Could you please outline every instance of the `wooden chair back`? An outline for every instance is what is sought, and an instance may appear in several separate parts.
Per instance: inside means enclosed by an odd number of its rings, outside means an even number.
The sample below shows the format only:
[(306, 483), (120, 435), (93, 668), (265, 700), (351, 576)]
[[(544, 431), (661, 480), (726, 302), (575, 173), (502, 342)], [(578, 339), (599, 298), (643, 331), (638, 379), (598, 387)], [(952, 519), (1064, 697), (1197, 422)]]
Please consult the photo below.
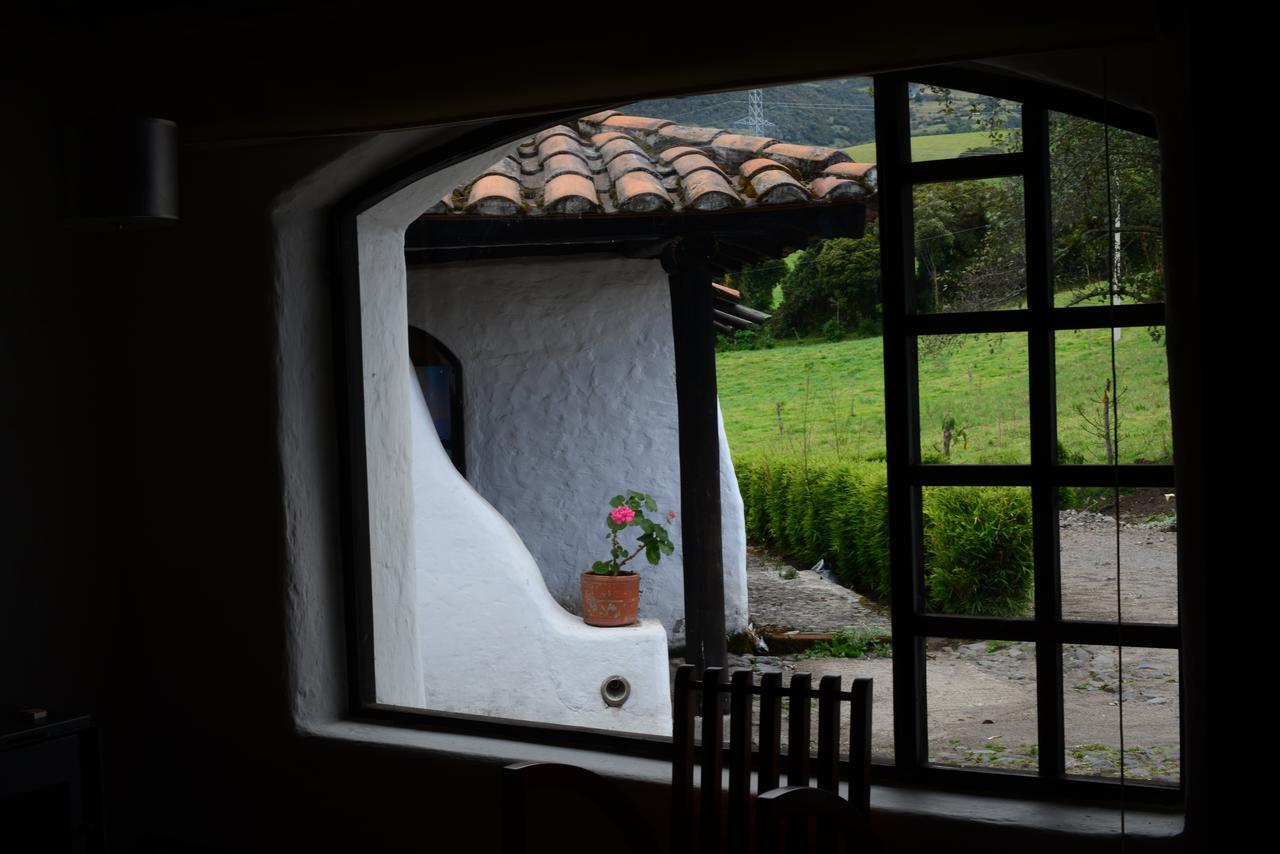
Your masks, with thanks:
[[(824, 676), (814, 690), (810, 674), (796, 673), (785, 687), (779, 673), (764, 673), (757, 684), (753, 671), (739, 669), (729, 680), (723, 668), (708, 668), (700, 680), (691, 664), (678, 668), (674, 690), (672, 798), (673, 852), (749, 852), (756, 835), (751, 773), (754, 769), (756, 797), (778, 788), (784, 773), (789, 787), (816, 787), (839, 797), (841, 703), (850, 705), (847, 807), (865, 819), (869, 812), (872, 679), (855, 679), (850, 691), (842, 691), (840, 676)], [(811, 757), (811, 701), (817, 699), (817, 757)], [(781, 748), (782, 702), (788, 701), (788, 752), (784, 755)], [(758, 745), (753, 758), (754, 698), (759, 697)], [(724, 703), (728, 698), (728, 749), (724, 749)], [(723, 791), (724, 767), (728, 768), (728, 798)], [(696, 788), (694, 769), (701, 763), (700, 785)], [(697, 718), (701, 718), (700, 740), (694, 737)]]
[[(538, 790), (552, 790), (558, 795), (571, 794), (573, 798), (590, 803), (612, 823), (617, 832), (614, 839), (625, 841), (627, 850), (637, 852), (656, 852), (660, 849), (647, 821), (618, 790), (610, 781), (593, 772), (575, 766), (544, 762), (518, 762), (502, 768), (500, 813), (503, 854), (529, 854), (556, 849), (557, 841), (553, 839), (530, 839), (526, 831), (528, 794)], [(620, 850), (615, 843), (609, 850)]]

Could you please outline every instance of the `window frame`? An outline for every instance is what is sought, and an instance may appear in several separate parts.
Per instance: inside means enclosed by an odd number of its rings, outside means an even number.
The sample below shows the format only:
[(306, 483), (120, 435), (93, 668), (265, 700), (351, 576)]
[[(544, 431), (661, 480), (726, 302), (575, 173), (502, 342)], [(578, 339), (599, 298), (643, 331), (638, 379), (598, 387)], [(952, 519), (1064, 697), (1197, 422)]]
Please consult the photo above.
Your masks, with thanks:
[[(1064, 751), (1062, 643), (1181, 649), (1182, 626), (1065, 619), (1061, 618), (1057, 494), (1060, 486), (1167, 486), (1175, 482), (1173, 465), (1060, 465), (1057, 460), (1055, 332), (1070, 329), (1141, 327), (1166, 324), (1165, 303), (1079, 308), (1054, 308), (1048, 112), (1067, 113), (1155, 138), (1155, 123), (1141, 113), (1036, 84), (952, 68), (942, 67), (875, 75), (876, 133), (881, 225), (886, 431), (893, 646), (894, 770), (901, 779), (942, 788), (976, 785), (1001, 791), (1028, 790), (1052, 796), (1119, 798), (1119, 779), (1066, 777)], [(1025, 209), (1026, 309), (944, 314), (917, 314), (913, 285), (914, 241), (913, 190), (918, 184), (1000, 177), (1022, 177)], [(918, 337), (929, 334), (962, 334), (993, 332), (1027, 334), (1031, 445), (1031, 462), (1017, 465), (922, 464), (919, 441)], [(996, 770), (945, 767), (929, 764), (925, 643), (927, 637), (967, 637), (1036, 643), (1037, 776)], [(1035, 612), (1032, 618), (1008, 619), (929, 614), (925, 612), (922, 491), (926, 486), (1023, 486), (1031, 489)], [(1022, 152), (945, 160), (911, 161), (908, 82), (962, 90), (1022, 104)], [(1125, 797), (1137, 802), (1176, 803), (1183, 798), (1182, 775), (1176, 788), (1125, 780)], [(1180, 712), (1185, 706), (1183, 691), (1179, 691)]]
[[(442, 142), (349, 193), (330, 211), (331, 229), (337, 249), (333, 287), (335, 404), (341, 466), (340, 499), (348, 680), (346, 717), (359, 721), (660, 759), (670, 758), (671, 742), (667, 738), (392, 706), (375, 700), (368, 477), (365, 444), (358, 216), (406, 186), (475, 154), (522, 139), (545, 128), (610, 106), (595, 106), (502, 120)], [(1047, 140), (1041, 158), (1032, 158), (1026, 135), (1026, 104), (1069, 113), (1154, 137), (1154, 121), (1147, 115), (1048, 84), (943, 65), (923, 70), (876, 74), (876, 135), (880, 181), (882, 248), (910, 210), (908, 200), (888, 199), (891, 193), (911, 190), (897, 175), (905, 171), (916, 182), (1021, 174), (1038, 178), (1024, 183), (1027, 198), (1043, 199), (1044, 219), (1035, 226), (1047, 230)], [(1031, 466), (970, 466), (963, 477), (919, 464), (918, 434), (908, 410), (915, 403), (914, 360), (895, 350), (891, 363), (895, 377), (910, 377), (911, 391), (889, 382), (891, 347), (886, 343), (886, 429), (890, 492), (893, 602), (920, 598), (915, 569), (919, 537), (919, 486), (964, 484), (977, 477), (985, 484), (1017, 483), (1007, 468), (1034, 469), (1033, 495), (1061, 485), (1092, 485), (1113, 466), (1079, 466), (1057, 473), (1034, 447)], [(909, 124), (880, 109), (882, 90), (903, 86), (900, 102), (905, 116), (907, 80), (951, 87), (1023, 103), (1024, 149), (1023, 153), (896, 165), (885, 163), (887, 133), (909, 134)], [(873, 765), (873, 781), (1077, 799), (1120, 799), (1118, 781), (1069, 779), (1042, 772), (1038, 778), (984, 770), (925, 767), (922, 645), (906, 643), (912, 662), (899, 677), (896, 655), (894, 669), (895, 765)], [(1069, 631), (1015, 625), (1017, 621), (962, 618), (965, 630), (995, 639), (1037, 640), (1037, 674), (1060, 672), (1061, 659), (1042, 670), (1044, 650), (1067, 638), (1109, 644), (1115, 641), (1116, 627), (1074, 621)], [(885, 336), (947, 331), (963, 320), (965, 332), (1024, 331), (1048, 338), (1051, 359), (1054, 309), (1028, 329), (1012, 325), (1002, 312), (973, 315), (918, 315), (885, 311)], [(1162, 306), (1121, 306), (1123, 317), (1108, 309), (1072, 308), (1069, 328), (1163, 325)], [(894, 637), (954, 632), (958, 618), (916, 615), (915, 608), (894, 608)], [(1170, 626), (1125, 625), (1120, 636), (1124, 646), (1181, 647), (1182, 624)], [(1179, 803), (1186, 787), (1158, 787), (1127, 781), (1124, 797), (1136, 803)], [(1173, 466), (1141, 466), (1126, 472), (1138, 486), (1174, 483)], [(882, 250), (882, 282), (909, 270), (909, 260)], [(1053, 386), (1032, 381), (1032, 415), (1052, 407)], [(1053, 611), (1044, 603), (1056, 595), (1055, 584), (1043, 584), (1037, 572), (1036, 591), (1037, 614)], [(1038, 708), (1051, 692), (1061, 695), (1061, 680), (1037, 678)], [(1047, 518), (1042, 499), (1032, 521), (1038, 530), (1052, 520), (1056, 547), (1056, 515)], [(1043, 365), (1047, 352), (1039, 340), (1030, 359)], [(1034, 260), (1041, 268), (1050, 261), (1044, 252)], [(1042, 560), (1043, 543), (1037, 541), (1036, 560)], [(1028, 240), (1028, 269), (1033, 260)]]
[[(443, 367), (448, 369), (449, 416), (451, 435), (451, 445), (448, 451), (451, 461), (462, 477), (466, 478), (465, 402), (462, 364), (456, 355), (437, 338), (422, 328), (411, 323), (408, 328), (410, 358), (415, 368), (430, 367)], [(421, 377), (418, 381), (421, 386)]]

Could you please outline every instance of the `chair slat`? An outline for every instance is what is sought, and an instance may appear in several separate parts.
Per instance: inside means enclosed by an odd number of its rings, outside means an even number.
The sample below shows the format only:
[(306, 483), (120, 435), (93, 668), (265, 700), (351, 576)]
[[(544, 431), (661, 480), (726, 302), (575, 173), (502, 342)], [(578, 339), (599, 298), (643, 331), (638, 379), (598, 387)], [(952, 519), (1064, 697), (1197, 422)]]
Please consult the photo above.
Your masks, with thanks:
[(696, 667), (685, 664), (677, 669), (674, 687), (672, 795), (672, 830), (673, 852), (680, 854), (692, 850), (691, 842), (694, 788), (693, 789), (695, 707), (692, 698), (694, 688)]
[(761, 686), (759, 740), (757, 779), (757, 793), (762, 793), (778, 787), (780, 779), (781, 763), (781, 675), (778, 671), (762, 674)]
[(828, 675), (821, 678), (819, 687), (818, 744), (818, 756), (816, 774), (818, 787), (838, 794), (839, 786), (840, 695), (841, 679), (840, 675)]
[(797, 673), (792, 676), (789, 688), (789, 713), (787, 774), (788, 786), (808, 787), (810, 776), (810, 700), (808, 696), (811, 686), (811, 675), (806, 673)]
[(740, 669), (732, 674), (730, 699), (729, 802), (728, 818), (729, 850), (735, 852), (747, 851), (749, 832), (749, 810), (752, 739), (752, 694), (753, 674), (751, 670)]
[(702, 769), (700, 806), (701, 852), (713, 852), (721, 850), (721, 825), (723, 798), (722, 791), (723, 745), (723, 722), (721, 698), (715, 686), (723, 683), (726, 675), (724, 668), (712, 667), (706, 669), (703, 674), (701, 744), (702, 748)]
[(873, 680), (869, 678), (857, 678), (852, 685), (849, 762), (849, 787), (848, 792), (850, 804), (858, 807), (865, 814), (869, 816), (871, 739), (872, 735), (872, 694)]

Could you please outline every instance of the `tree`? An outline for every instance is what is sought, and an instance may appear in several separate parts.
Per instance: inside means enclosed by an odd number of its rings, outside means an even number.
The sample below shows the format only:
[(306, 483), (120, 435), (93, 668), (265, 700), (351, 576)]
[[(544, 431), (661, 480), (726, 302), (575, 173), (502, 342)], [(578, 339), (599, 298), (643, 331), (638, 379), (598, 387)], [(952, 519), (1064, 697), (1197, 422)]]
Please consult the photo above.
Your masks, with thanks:
[(1154, 139), (1065, 114), (1052, 114), (1050, 124), (1050, 165), (1053, 223), (1055, 291), (1074, 291), (1073, 303), (1109, 294), (1113, 277), (1116, 295), (1144, 302), (1163, 301), (1162, 250), (1158, 142)]
[(752, 308), (766, 312), (772, 311), (773, 305), (773, 297), (775, 286), (779, 284), (787, 274), (787, 266), (784, 260), (775, 260), (731, 274), (727, 277), (726, 285), (740, 291), (743, 303)]
[(784, 299), (778, 310), (776, 321), (782, 332), (801, 336), (817, 334), (835, 320), (840, 329), (872, 326), (878, 322), (878, 306), (880, 302), (880, 265), (878, 232), (873, 224), (860, 239), (838, 238), (826, 240), (800, 253), (782, 283)]

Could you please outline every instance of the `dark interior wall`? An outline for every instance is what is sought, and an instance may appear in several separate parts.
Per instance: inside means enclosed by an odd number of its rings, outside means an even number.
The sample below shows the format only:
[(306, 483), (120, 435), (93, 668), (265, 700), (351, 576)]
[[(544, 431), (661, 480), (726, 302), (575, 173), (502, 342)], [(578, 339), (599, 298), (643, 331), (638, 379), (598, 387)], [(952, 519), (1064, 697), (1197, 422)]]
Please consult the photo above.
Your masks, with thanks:
[[(528, 68), (506, 58), (471, 79), (429, 55), (380, 63), (362, 33), (384, 31), (395, 21), (377, 22), (350, 41), (352, 77), (338, 87), (332, 55), (263, 47), (291, 18), (248, 23), (220, 49), (189, 20), (185, 32), (146, 76), (133, 54), (113, 80), (99, 53), (71, 60), (57, 73), (3, 75), (9, 132), (0, 136), (0, 167), (7, 198), (0, 238), (7, 270), (0, 293), (0, 655), (0, 703), (43, 704), (58, 712), (91, 711), (102, 724), (110, 830), (117, 850), (131, 850), (139, 837), (162, 836), (224, 850), (402, 850), (462, 828), (477, 851), (496, 843), (497, 762), (446, 760), (394, 749), (297, 737), (289, 716), (285, 613), (288, 523), (281, 502), (271, 208), (278, 193), (357, 143), (352, 137), (232, 146), (195, 145), (195, 139), (285, 133), (325, 126), (362, 126), (587, 103), (697, 86), (875, 69), (891, 64), (1078, 44), (1089, 35), (1077, 16), (1059, 27), (984, 19), (965, 9), (965, 21), (923, 18), (910, 39), (872, 39), (865, 19), (839, 51), (790, 41), (763, 66), (744, 67), (727, 47), (668, 56), (645, 72), (626, 65), (586, 75), (552, 67), (537, 88), (491, 87), (489, 75), (513, 79)], [(181, 224), (168, 231), (122, 235), (72, 233), (59, 228), (62, 128), (98, 108), (107, 90), (126, 103), (176, 117), (191, 133), (183, 150)], [(1112, 15), (1119, 32), (1151, 32), (1147, 6)], [(341, 21), (316, 13), (293, 17), (343, 45)], [(1183, 354), (1182, 374), (1198, 373), (1198, 349)], [(32, 25), (36, 45), (53, 37), (48, 20)]]

